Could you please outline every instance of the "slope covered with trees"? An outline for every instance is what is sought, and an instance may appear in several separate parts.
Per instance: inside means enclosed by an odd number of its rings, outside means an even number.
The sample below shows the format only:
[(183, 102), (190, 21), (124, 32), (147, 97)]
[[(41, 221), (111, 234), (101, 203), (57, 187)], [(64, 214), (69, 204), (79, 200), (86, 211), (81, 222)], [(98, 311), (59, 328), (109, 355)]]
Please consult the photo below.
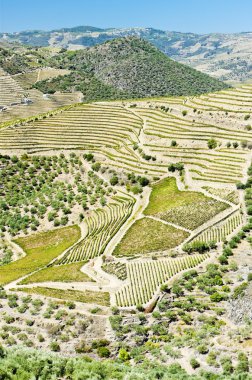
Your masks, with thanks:
[(75, 51), (67, 51), (60, 53), (51, 59), (50, 64), (59, 68), (66, 68), (72, 71), (70, 75), (58, 77), (48, 81), (43, 81), (36, 84), (36, 88), (44, 92), (53, 92), (58, 90), (65, 91), (69, 91), (78, 90), (83, 92), (85, 100), (110, 99), (118, 98), (141, 97), (172, 95), (193, 95), (200, 94), (212, 91), (217, 91), (228, 87), (227, 85), (207, 75), (172, 60), (148, 42), (136, 37), (125, 37), (123, 38), (115, 39), (88, 49)]

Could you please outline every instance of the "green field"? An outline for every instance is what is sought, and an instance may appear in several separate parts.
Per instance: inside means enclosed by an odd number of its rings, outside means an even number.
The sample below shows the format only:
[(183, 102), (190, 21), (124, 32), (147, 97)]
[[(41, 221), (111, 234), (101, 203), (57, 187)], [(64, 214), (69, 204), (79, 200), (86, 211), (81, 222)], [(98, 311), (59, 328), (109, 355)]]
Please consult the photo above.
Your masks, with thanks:
[(35, 287), (31, 288), (23, 288), (15, 289), (15, 291), (22, 291), (31, 294), (36, 294), (48, 297), (56, 298), (60, 299), (80, 302), (85, 303), (92, 303), (97, 304), (103, 306), (110, 306), (110, 296), (108, 292), (100, 292), (86, 290), (82, 291), (67, 289), (61, 290), (63, 289), (59, 289), (44, 287)]
[(75, 263), (58, 266), (48, 267), (41, 270), (24, 279), (20, 284), (26, 284), (44, 282), (50, 281), (55, 282), (80, 282), (95, 281), (84, 273), (80, 272), (81, 267), (86, 263), (84, 262), (77, 263)]
[(175, 178), (165, 178), (154, 185), (150, 196), (150, 200), (148, 205), (144, 212), (145, 215), (154, 215), (157, 217), (166, 221), (174, 223), (188, 229), (193, 230), (210, 219), (217, 214), (229, 207), (226, 203), (218, 201), (203, 194), (199, 192), (183, 191), (178, 190)]
[(26, 256), (18, 260), (0, 268), (0, 284), (6, 284), (43, 267), (51, 262), (55, 258), (80, 239), (81, 235), (80, 227), (76, 226), (71, 226), (57, 229), (50, 231), (36, 234), (21, 238), (16, 239), (15, 242), (17, 244), (23, 249), (26, 254)]
[(141, 254), (145, 254), (150, 252), (161, 251), (169, 249), (174, 247), (180, 244), (185, 239), (190, 235), (182, 230), (155, 220), (145, 217), (135, 222), (124, 236), (121, 241), (114, 250), (113, 255), (118, 256), (132, 256)]

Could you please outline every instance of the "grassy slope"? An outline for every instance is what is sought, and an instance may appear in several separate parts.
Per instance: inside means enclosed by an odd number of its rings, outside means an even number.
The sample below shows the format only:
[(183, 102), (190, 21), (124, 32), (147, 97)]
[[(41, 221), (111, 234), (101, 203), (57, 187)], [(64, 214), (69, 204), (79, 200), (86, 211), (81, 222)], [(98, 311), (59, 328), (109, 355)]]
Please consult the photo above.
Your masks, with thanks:
[(80, 272), (81, 267), (84, 265), (84, 261), (80, 263), (73, 263), (60, 266), (54, 266), (43, 269), (33, 274), (19, 283), (26, 284), (51, 281), (54, 282), (85, 282), (94, 281), (89, 276), (84, 273)]
[(63, 77), (56, 78), (51, 81), (45, 81), (36, 83), (35, 87), (44, 92), (63, 90), (69, 91), (73, 90), (79, 90), (83, 92), (85, 100), (109, 99), (117, 97), (122, 98), (127, 98), (172, 95), (192, 95), (221, 90), (229, 86), (207, 75), (172, 60), (148, 42), (135, 37), (126, 37), (112, 40), (89, 49), (60, 53), (49, 62), (50, 65), (74, 70), (71, 74)]
[(84, 291), (80, 291), (68, 289), (63, 289), (65, 290), (43, 287), (34, 287), (32, 288), (20, 288), (15, 290), (23, 291), (30, 294), (38, 294), (43, 296), (61, 299), (66, 300), (75, 301), (85, 303), (92, 303), (97, 304), (103, 306), (110, 306), (110, 296), (108, 292), (100, 292), (86, 290)]
[(48, 264), (51, 260), (55, 258), (76, 242), (82, 236), (78, 226), (72, 226), (53, 230), (48, 232), (35, 234), (22, 238), (18, 238), (15, 242), (26, 252), (26, 256), (17, 261), (4, 266), (0, 268), (0, 284), (6, 284), (34, 271)]
[(198, 192), (186, 191), (180, 191), (178, 190), (175, 178), (166, 178), (154, 185), (150, 198), (150, 202), (144, 212), (145, 215), (155, 215), (162, 219), (182, 226), (186, 228), (193, 229), (204, 223), (218, 213), (224, 210), (229, 206), (226, 203), (217, 201)]
[(118, 256), (131, 256), (139, 254), (143, 254), (155, 251), (161, 251), (169, 249), (174, 247), (180, 244), (189, 234), (183, 230), (177, 229), (172, 226), (167, 225), (161, 222), (148, 218), (145, 218), (138, 220), (134, 223), (114, 250), (113, 255)]
[(172, 178), (166, 178), (160, 181), (154, 185), (150, 196), (150, 200), (148, 205), (143, 214), (150, 215), (154, 215), (160, 212), (166, 211), (173, 208), (183, 205), (188, 205), (202, 199), (207, 198), (201, 193), (189, 191), (179, 191), (176, 182), (176, 178), (170, 177)]

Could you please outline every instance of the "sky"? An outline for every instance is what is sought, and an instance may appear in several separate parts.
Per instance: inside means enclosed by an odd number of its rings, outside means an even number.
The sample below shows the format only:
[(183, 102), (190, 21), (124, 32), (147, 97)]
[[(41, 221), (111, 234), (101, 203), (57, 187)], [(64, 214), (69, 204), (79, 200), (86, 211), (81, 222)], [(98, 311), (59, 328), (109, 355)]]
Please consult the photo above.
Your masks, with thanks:
[(113, 27), (151, 27), (163, 30), (200, 33), (212, 33), (217, 32), (228, 33), (252, 31), (252, 0), (0, 0), (0, 32), (10, 32), (36, 29), (47, 30), (82, 25), (86, 25), (104, 28)]

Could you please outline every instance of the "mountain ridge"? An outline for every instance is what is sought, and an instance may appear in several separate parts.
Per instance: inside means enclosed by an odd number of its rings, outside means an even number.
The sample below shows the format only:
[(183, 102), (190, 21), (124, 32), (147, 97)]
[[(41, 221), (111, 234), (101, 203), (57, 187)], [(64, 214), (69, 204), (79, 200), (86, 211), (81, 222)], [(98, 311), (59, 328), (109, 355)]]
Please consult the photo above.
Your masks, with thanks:
[(187, 33), (172, 31), (164, 31), (150, 27), (146, 28), (142, 27), (132, 28), (101, 28), (89, 26), (75, 26), (77, 27), (56, 29), (49, 31), (27, 31), (12, 33), (0, 33), (0, 41), (14, 41), (33, 46), (43, 46), (62, 47), (71, 50), (75, 50), (96, 45), (115, 38), (133, 35), (143, 38), (152, 43), (171, 58), (179, 62), (187, 64), (205, 73), (210, 74), (219, 79), (226, 81), (237, 82), (246, 81), (252, 79), (252, 32), (244, 32), (228, 34), (222, 33), (198, 34), (189, 32)]
[[(82, 50), (76, 51), (64, 51), (53, 57), (48, 63), (53, 67), (60, 68), (66, 68), (72, 71), (71, 74), (36, 83), (35, 87), (45, 93), (59, 91), (81, 91), (84, 95), (84, 99), (89, 100), (95, 100), (115, 98), (138, 98), (155, 96), (188, 95), (193, 95), (225, 89), (227, 85), (188, 66), (179, 63), (169, 58), (157, 48), (149, 42), (134, 36), (129, 36), (111, 40), (99, 45)], [(89, 91), (94, 85), (94, 93)], [(103, 96), (100, 95), (104, 92)]]

